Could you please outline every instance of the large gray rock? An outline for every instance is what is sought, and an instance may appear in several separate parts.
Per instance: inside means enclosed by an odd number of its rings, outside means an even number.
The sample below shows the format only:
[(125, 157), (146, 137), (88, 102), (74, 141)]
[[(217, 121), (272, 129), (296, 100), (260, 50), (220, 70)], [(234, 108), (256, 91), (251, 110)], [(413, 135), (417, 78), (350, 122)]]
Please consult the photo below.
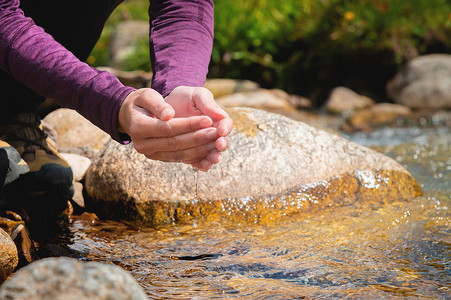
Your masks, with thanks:
[[(249, 108), (237, 108), (227, 110), (234, 121), (234, 129), (230, 136), (230, 148), (224, 153), (222, 162), (206, 173), (198, 172), (198, 199), (194, 199), (196, 187), (194, 172), (190, 166), (177, 163), (165, 163), (149, 160), (135, 151), (132, 146), (122, 146), (112, 141), (103, 148), (88, 170), (85, 183), (88, 194), (92, 197), (92, 206), (101, 216), (142, 220), (153, 223), (183, 221), (185, 217), (195, 215), (204, 217), (221, 218), (246, 207), (250, 217), (258, 220), (275, 219), (277, 215), (298, 213), (315, 202), (325, 206), (336, 204), (344, 199), (365, 199), (367, 194), (376, 199), (389, 199), (391, 195), (402, 193), (412, 197), (421, 194), (418, 184), (405, 169), (393, 160), (379, 153), (335, 135), (287, 118), (283, 116)], [(276, 195), (269, 201), (266, 195)], [(290, 202), (286, 201), (286, 195), (291, 195)]]
[(441, 54), (433, 54), (419, 57), (412, 60), (387, 84), (387, 92), (396, 102), (414, 108), (451, 109), (451, 55)]
[(57, 258), (48, 258), (37, 261), (21, 269), (2, 285), (0, 287), (0, 299), (23, 300), (51, 299), (58, 300), (79, 300), (83, 299), (102, 300), (106, 300), (147, 299), (145, 293), (136, 281), (124, 270), (117, 266), (93, 262), (84, 263), (72, 258), (61, 257)]
[[(0, 227), (0, 285), (6, 277), (13, 272), (18, 263), (18, 254), (16, 246), (14, 242), (8, 234)], [(4, 299), (1, 296), (0, 299)]]

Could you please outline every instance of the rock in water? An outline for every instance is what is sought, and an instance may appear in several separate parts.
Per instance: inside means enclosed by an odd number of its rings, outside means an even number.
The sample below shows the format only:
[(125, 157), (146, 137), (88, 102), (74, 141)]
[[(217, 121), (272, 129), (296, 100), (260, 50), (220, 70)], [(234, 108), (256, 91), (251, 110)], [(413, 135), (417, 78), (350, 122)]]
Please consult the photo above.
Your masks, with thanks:
[(93, 262), (84, 263), (72, 258), (61, 257), (57, 258), (48, 258), (37, 261), (21, 269), (8, 280), (0, 287), (0, 299), (65, 299), (69, 300), (74, 299), (90, 299), (94, 300), (121, 299), (148, 299), (139, 284), (124, 270), (117, 266)]
[(230, 135), (230, 147), (223, 155), (223, 161), (206, 173), (198, 172), (198, 199), (194, 199), (196, 187), (193, 170), (190, 166), (178, 163), (166, 163), (149, 160), (134, 150), (132, 146), (122, 146), (112, 141), (105, 145), (86, 173), (86, 189), (92, 199), (90, 205), (100, 216), (142, 221), (152, 224), (172, 222), (190, 222), (194, 217), (209, 220), (231, 220), (235, 222), (266, 222), (287, 215), (297, 214), (303, 211), (355, 201), (388, 201), (393, 197), (415, 197), (422, 193), (413, 176), (395, 161), (377, 152), (349, 141), (337, 135), (323, 131), (280, 115), (249, 108), (235, 108), (227, 110), (234, 121), (234, 129)]

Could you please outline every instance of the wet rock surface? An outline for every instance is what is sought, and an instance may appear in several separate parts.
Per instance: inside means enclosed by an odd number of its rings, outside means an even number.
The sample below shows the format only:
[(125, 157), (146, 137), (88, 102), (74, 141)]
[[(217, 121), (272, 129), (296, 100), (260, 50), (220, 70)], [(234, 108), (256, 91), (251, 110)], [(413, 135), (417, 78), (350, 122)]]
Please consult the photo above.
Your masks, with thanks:
[(0, 299), (92, 299), (96, 300), (117, 299), (147, 299), (145, 293), (136, 281), (125, 271), (119, 267), (111, 265), (93, 262), (84, 263), (72, 258), (61, 257), (59, 258), (47, 258), (33, 263), (21, 269), (10, 279), (0, 286)]
[(343, 128), (347, 131), (372, 131), (375, 127), (379, 127), (388, 125), (392, 124), (396, 124), (396, 122), (403, 122), (404, 119), (406, 119), (412, 115), (412, 110), (408, 107), (403, 105), (390, 103), (380, 103), (369, 107), (366, 109), (358, 110), (353, 112), (347, 122), (348, 127)]
[[(279, 115), (249, 108), (228, 109), (235, 127), (230, 136), (232, 146), (224, 153), (222, 162), (206, 173), (199, 172), (197, 191), (199, 199), (195, 199), (196, 186), (194, 172), (190, 166), (176, 163), (171, 164), (148, 160), (129, 146), (122, 146), (112, 141), (103, 148), (87, 172), (85, 187), (92, 200), (91, 206), (102, 216), (139, 220), (152, 223), (179, 221), (194, 215), (216, 218), (234, 214), (244, 207), (253, 212), (248, 214), (253, 221), (269, 220), (280, 215), (297, 213), (316, 203), (334, 205), (345, 196), (345, 201), (364, 198), (368, 195), (376, 199), (389, 199), (390, 194), (404, 194), (409, 198), (422, 193), (413, 177), (401, 166), (393, 160), (377, 152), (349, 141), (337, 135), (325, 132)], [(292, 198), (296, 206), (283, 205), (285, 197)], [(269, 201), (267, 195), (275, 195)], [(280, 207), (280, 213), (273, 207)]]

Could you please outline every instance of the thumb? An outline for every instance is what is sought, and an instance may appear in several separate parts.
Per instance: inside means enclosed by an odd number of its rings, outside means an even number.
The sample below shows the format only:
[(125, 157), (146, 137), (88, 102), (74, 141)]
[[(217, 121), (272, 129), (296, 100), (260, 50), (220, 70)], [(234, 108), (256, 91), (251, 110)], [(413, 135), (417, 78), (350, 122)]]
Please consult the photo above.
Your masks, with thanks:
[(161, 94), (154, 90), (149, 88), (145, 88), (147, 89), (142, 89), (142, 93), (138, 100), (136, 104), (140, 106), (148, 111), (155, 117), (161, 120), (166, 121), (170, 120), (175, 116), (175, 112), (171, 105), (165, 102), (165, 101)]

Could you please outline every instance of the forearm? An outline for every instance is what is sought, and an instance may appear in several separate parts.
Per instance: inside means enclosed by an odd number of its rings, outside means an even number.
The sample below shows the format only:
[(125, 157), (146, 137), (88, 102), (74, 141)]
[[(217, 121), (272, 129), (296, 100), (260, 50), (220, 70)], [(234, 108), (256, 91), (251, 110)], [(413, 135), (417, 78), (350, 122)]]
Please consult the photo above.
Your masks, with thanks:
[(96, 125), (110, 134), (114, 139), (119, 140), (117, 115), (122, 102), (133, 89), (122, 85), (114, 76), (106, 72), (101, 72), (78, 60), (73, 54), (58, 43), (47, 33), (29, 18), (25, 17), (20, 9), (18, 0), (0, 0), (0, 68), (21, 82), (40, 95), (53, 98), (63, 106), (75, 109)]
[(174, 0), (151, 0), (149, 9), (150, 25), (150, 47), (153, 75), (152, 87), (166, 97), (175, 87), (183, 85), (188, 86), (203, 86), (207, 73), (213, 44), (214, 12), (213, 0), (192, 1)]

